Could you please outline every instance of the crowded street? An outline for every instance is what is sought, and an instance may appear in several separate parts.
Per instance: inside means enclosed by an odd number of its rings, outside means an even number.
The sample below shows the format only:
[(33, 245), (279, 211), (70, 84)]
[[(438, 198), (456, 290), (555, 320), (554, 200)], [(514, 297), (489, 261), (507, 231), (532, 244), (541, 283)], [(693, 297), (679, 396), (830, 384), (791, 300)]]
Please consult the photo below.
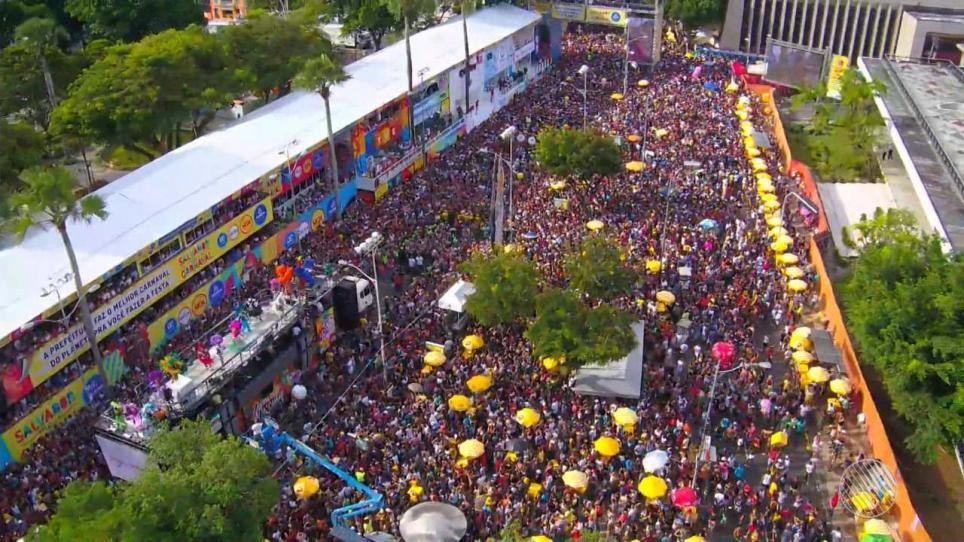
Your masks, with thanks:
[[(749, 109), (763, 107), (749, 91), (724, 92), (732, 77), (730, 64), (700, 58), (669, 42), (657, 67), (629, 71), (629, 89), (616, 100), (623, 87), (623, 43), (617, 35), (572, 25), (562, 39), (563, 57), (509, 104), (375, 204), (353, 203), (341, 220), (309, 236), (292, 255), (335, 265), (340, 259), (371, 268), (351, 250), (375, 230), (384, 236), (376, 270), (382, 289), (388, 359), (380, 368), (373, 313), (359, 330), (339, 335), (315, 371), (301, 372), (298, 383), (307, 388), (307, 399), (280, 404), (270, 413), (289, 432), (386, 497), (384, 510), (354, 520), (358, 533), (397, 532), (398, 519), (412, 504), (438, 500), (458, 506), (468, 519), (467, 541), (499, 540), (510, 524), (522, 541), (538, 535), (560, 542), (596, 532), (618, 541), (682, 541), (697, 535), (708, 540), (831, 541), (843, 536), (834, 524), (835, 496), (822, 481), (854, 459), (843, 448), (846, 407), (827, 410), (826, 383), (803, 381), (790, 358), (789, 338), (815, 308), (811, 292), (789, 292), (781, 269), (772, 262), (771, 238), (734, 111), (739, 97), (751, 97)], [(576, 395), (570, 378), (534, 359), (521, 324), (482, 327), (471, 323), (463, 334), (449, 335), (435, 302), (461, 276), (457, 267), (475, 251), (505, 250), (491, 245), (490, 210), (496, 165), (492, 150), (506, 148), (498, 135), (512, 124), (523, 136), (508, 159), (512, 204), (505, 218), (509, 243), (534, 261), (545, 285), (564, 286), (563, 258), (588, 234), (587, 221), (601, 221), (601, 233), (617, 241), (636, 277), (632, 291), (611, 302), (644, 324), (644, 373), (639, 401)], [(4, 512), (0, 540), (16, 540), (55, 511), (58, 492), (69, 480), (109, 478), (89, 428), (98, 414), (86, 409), (52, 432), (1, 475), (0, 507)], [(360, 500), (361, 496), (324, 471), (290, 453), (276, 458), (282, 493), (262, 533), (267, 541), (330, 540), (330, 510)], [(619, 138), (625, 161), (644, 161), (644, 169), (586, 181), (553, 177), (539, 168), (529, 139), (545, 126), (581, 126), (585, 106), (590, 128)], [(430, 372), (422, 368), (427, 343), (457, 342), (471, 332), (485, 341), (471, 357), (456, 355)], [(763, 149), (777, 198), (797, 188), (798, 180), (781, 174), (780, 154)], [(120, 400), (141, 394), (150, 364), (134, 368), (117, 391)], [(253, 296), (269, 287), (273, 268), (254, 269), (236, 296)], [(309, 500), (295, 497), (291, 481), (305, 474), (322, 478), (321, 491)], [(714, 385), (717, 360), (712, 347), (722, 341), (735, 347), (734, 359)], [(460, 457), (458, 445), (469, 439), (481, 441), (485, 452), (470, 461)], [(491, 376), (491, 388), (470, 394), (465, 383), (475, 375)], [(654, 476), (665, 483), (650, 499), (642, 494), (641, 481)], [(587, 482), (577, 489), (563, 481), (565, 472), (585, 472)], [(195, 330), (222, 319), (230, 308), (230, 302), (195, 325)], [(796, 253), (803, 280), (815, 282), (803, 249)], [(633, 424), (614, 424), (614, 412), (623, 407), (636, 414)], [(451, 409), (451, 396), (472, 395), (472, 408)], [(517, 413), (526, 407), (539, 413), (535, 423), (519, 424)], [(615, 455), (597, 448), (601, 436), (619, 441)], [(665, 463), (652, 470), (644, 459), (665, 451)], [(676, 301), (668, 307), (655, 301), (658, 292), (671, 291)], [(589, 66), (588, 93), (581, 94), (581, 65)], [(167, 347), (182, 348), (194, 342), (187, 332)], [(790, 232), (795, 247), (805, 247), (807, 232)]]

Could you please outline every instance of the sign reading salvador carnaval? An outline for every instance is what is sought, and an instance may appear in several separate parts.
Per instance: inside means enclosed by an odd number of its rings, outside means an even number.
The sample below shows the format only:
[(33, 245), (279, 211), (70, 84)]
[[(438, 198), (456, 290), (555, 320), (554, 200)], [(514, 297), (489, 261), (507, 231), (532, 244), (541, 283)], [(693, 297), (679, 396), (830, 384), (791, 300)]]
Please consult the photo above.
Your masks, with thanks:
[[(92, 316), (97, 338), (101, 339), (111, 333), (205, 267), (225, 254), (245, 239), (269, 223), (273, 218), (270, 198), (266, 198), (245, 211), (184, 250), (101, 307), (93, 312)], [(88, 349), (88, 344), (82, 326), (78, 324), (72, 327), (65, 333), (44, 344), (35, 351), (30, 359), (29, 376), (32, 386), (22, 386), (20, 397), (8, 397), (10, 401), (17, 401), (32, 388), (47, 380)]]

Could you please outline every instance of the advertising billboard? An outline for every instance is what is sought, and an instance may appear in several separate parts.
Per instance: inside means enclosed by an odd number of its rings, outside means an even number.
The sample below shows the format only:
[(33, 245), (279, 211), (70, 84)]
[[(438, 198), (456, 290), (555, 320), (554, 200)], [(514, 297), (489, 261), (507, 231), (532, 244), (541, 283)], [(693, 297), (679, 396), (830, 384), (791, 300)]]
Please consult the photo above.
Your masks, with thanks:
[(768, 40), (766, 53), (767, 69), (765, 80), (789, 87), (798, 88), (806, 86), (814, 86), (821, 82), (826, 55), (824, 51), (805, 48), (784, 42)]

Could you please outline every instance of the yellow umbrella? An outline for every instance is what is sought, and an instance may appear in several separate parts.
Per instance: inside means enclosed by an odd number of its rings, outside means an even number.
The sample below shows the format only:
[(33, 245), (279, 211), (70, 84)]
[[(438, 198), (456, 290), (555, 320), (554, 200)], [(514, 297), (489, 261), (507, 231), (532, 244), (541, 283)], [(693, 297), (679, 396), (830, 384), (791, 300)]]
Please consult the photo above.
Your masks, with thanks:
[(744, 136), (743, 139), (744, 147), (748, 149), (751, 148), (757, 148), (757, 144), (752, 136)]
[(812, 343), (809, 338), (804, 337), (800, 336), (791, 336), (788, 342), (789, 348), (796, 350), (806, 350), (808, 351), (812, 349)]
[(559, 364), (558, 359), (550, 357), (542, 358), (542, 364), (545, 369), (549, 371), (553, 371), (558, 368)]
[(669, 130), (662, 128), (654, 128), (654, 133), (657, 138), (661, 138), (669, 134)]
[(763, 206), (766, 211), (774, 211), (779, 210), (781, 206), (778, 201), (765, 201)]
[(868, 534), (887, 535), (891, 535), (892, 530), (888, 524), (883, 520), (877, 518), (873, 518), (866, 521), (863, 526), (863, 532)]
[(761, 158), (753, 158), (750, 162), (752, 168), (754, 172), (763, 172), (767, 170), (767, 165), (766, 161)]
[(320, 482), (317, 478), (310, 476), (301, 476), (293, 483), (293, 491), (296, 497), (303, 499), (309, 498), (317, 493), (320, 488)]
[(798, 350), (791, 353), (791, 358), (794, 362), (799, 363), (808, 363), (812, 362), (815, 358), (812, 354), (804, 350)]
[(772, 183), (772, 177), (769, 173), (763, 172), (758, 172), (760, 173), (756, 173), (755, 177), (758, 182), (768, 182)]
[(804, 276), (804, 271), (800, 268), (795, 266), (791, 266), (784, 270), (784, 274), (787, 278), (794, 279), (798, 279)]
[(642, 479), (637, 486), (638, 491), (647, 499), (657, 499), (665, 496), (668, 490), (668, 487), (665, 481), (659, 477), (650, 475)]
[(694, 535), (689, 537), (684, 540), (684, 542), (706, 542), (706, 539), (703, 537), (698, 535)]
[(776, 202), (778, 199), (776, 195), (771, 193), (761, 194), (760, 198), (764, 203), (769, 202)]
[(771, 435), (769, 443), (772, 447), (776, 448), (780, 448), (785, 447), (788, 443), (788, 434), (784, 431), (780, 431)]
[(481, 393), (487, 391), (492, 385), (492, 379), (489, 375), (480, 375), (472, 376), (466, 383), (468, 389), (473, 393)]
[(451, 410), (458, 412), (464, 412), (468, 410), (472, 407), (472, 402), (470, 398), (460, 394), (452, 395), (448, 400), (448, 405)]
[(775, 187), (772, 183), (764, 181), (758, 181), (757, 185), (757, 189), (758, 193), (762, 194), (767, 193), (771, 193), (775, 191)]
[(795, 254), (789, 253), (784, 253), (779, 258), (779, 263), (786, 265), (791, 265), (799, 263), (799, 258)]
[(620, 444), (618, 440), (611, 437), (605, 436), (596, 439), (594, 443), (594, 450), (604, 457), (612, 457), (619, 454), (620, 450)]
[(553, 542), (553, 541), (550, 537), (543, 535), (535, 535), (531, 537), (530, 537), (529, 541), (532, 542)]
[(564, 485), (573, 489), (584, 489), (588, 487), (589, 478), (584, 472), (577, 470), (571, 470), (565, 472), (562, 477)]
[(644, 79), (637, 81), (637, 86), (643, 88), (647, 87), (651, 84), (648, 80)]
[(741, 130), (746, 131), (752, 131), (754, 127), (752, 123), (748, 121), (741, 121), (740, 126)]
[(431, 351), (427, 352), (423, 358), (424, 364), (432, 367), (439, 367), (445, 364), (446, 360), (444, 353), (437, 351)]
[(791, 334), (791, 337), (796, 337), (809, 338), (812, 334), (812, 329), (807, 326), (800, 326), (795, 328)]
[(846, 395), (850, 393), (852, 388), (849, 382), (846, 378), (836, 378), (838, 379), (831, 380), (829, 384), (829, 389), (834, 393), (838, 395)]
[(642, 137), (638, 134), (631, 134), (626, 136), (626, 140), (629, 142), (633, 143), (637, 143), (641, 141)]
[(822, 383), (827, 382), (830, 378), (829, 372), (825, 368), (818, 366), (814, 366), (809, 369), (807, 375), (810, 380), (817, 383)]
[(664, 290), (656, 293), (655, 299), (659, 302), (663, 303), (667, 305), (672, 305), (676, 301), (675, 295), (671, 292)]
[(788, 246), (784, 243), (778, 240), (779, 241), (773, 241), (769, 246), (772, 251), (778, 254), (783, 252), (787, 250)]
[(469, 459), (475, 459), (483, 455), (485, 451), (484, 444), (480, 441), (476, 439), (470, 439), (463, 442), (458, 445), (458, 450), (461, 457)]
[[(730, 93), (736, 92), (740, 88), (738, 84), (732, 77), (730, 81), (725, 88), (725, 92)], [(696, 542), (692, 541), (688, 540), (685, 542)]]
[(774, 227), (769, 230), (769, 234), (771, 238), (776, 239), (783, 235), (785, 235), (788, 233), (786, 229), (781, 226), (777, 226), (779, 227)]
[(653, 274), (660, 272), (661, 268), (661, 262), (658, 260), (654, 260), (650, 259), (652, 260), (647, 260), (645, 266), (648, 273)]
[(540, 484), (532, 482), (534, 483), (530, 483), (527, 489), (527, 493), (530, 498), (534, 498), (538, 497), (542, 490), (543, 486)]
[(636, 172), (641, 172), (645, 167), (644, 162), (640, 161), (632, 161), (625, 163), (624, 167), (627, 171)]
[(739, 109), (735, 111), (735, 116), (742, 121), (743, 121), (747, 120), (749, 116), (747, 112), (744, 110)]
[(778, 217), (771, 217), (766, 220), (767, 225), (771, 227), (773, 227), (782, 226), (784, 222), (783, 222), (782, 218)]
[(614, 93), (609, 97), (615, 101), (619, 101), (623, 99), (624, 95), (620, 93)]
[(780, 236), (776, 239), (785, 243), (789, 246), (793, 246), (794, 242), (793, 238), (788, 235), (785, 234)]
[(620, 426), (633, 425), (638, 422), (638, 416), (634, 410), (626, 407), (620, 407), (613, 412), (613, 419), (615, 424)]
[(761, 151), (757, 148), (753, 147), (751, 148), (747, 148), (746, 150), (746, 154), (748, 158), (755, 158), (761, 156)]
[(874, 509), (878, 506), (880, 501), (874, 494), (867, 492), (858, 492), (850, 498), (851, 502), (856, 510), (861, 512)]
[(807, 282), (800, 279), (792, 279), (788, 281), (787, 286), (790, 291), (799, 293), (805, 291), (808, 286)]
[(566, 182), (564, 181), (553, 181), (549, 186), (551, 190), (556, 191), (564, 189), (566, 186)]
[(521, 409), (516, 412), (515, 417), (516, 421), (525, 428), (529, 428), (539, 423), (541, 416), (538, 411), (527, 407)]
[(604, 227), (604, 223), (602, 221), (593, 219), (587, 222), (585, 227), (591, 231), (596, 232), (600, 230)]
[(483, 347), (485, 343), (481, 336), (474, 334), (466, 336), (463, 340), (462, 343), (463, 348), (470, 350), (475, 350), (479, 349)]

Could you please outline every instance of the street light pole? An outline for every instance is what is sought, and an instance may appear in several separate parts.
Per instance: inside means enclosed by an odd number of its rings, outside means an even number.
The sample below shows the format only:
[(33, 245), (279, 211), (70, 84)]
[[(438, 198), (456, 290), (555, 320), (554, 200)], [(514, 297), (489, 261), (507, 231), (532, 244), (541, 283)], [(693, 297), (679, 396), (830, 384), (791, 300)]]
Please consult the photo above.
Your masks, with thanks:
[(708, 397), (707, 407), (703, 415), (703, 422), (699, 436), (701, 441), (700, 446), (694, 464), (694, 470), (692, 483), (692, 487), (695, 489), (698, 476), (700, 460), (704, 452), (702, 442), (707, 430), (711, 414), (716, 389), (719, 379), (719, 377), (742, 369), (753, 367), (759, 367), (767, 369), (772, 367), (771, 362), (765, 362), (746, 364), (742, 364), (736, 367), (722, 371), (720, 369), (720, 363), (717, 361), (715, 365), (714, 375)]
[(379, 360), (382, 367), (383, 377), (387, 380), (387, 370), (385, 353), (384, 326), (376, 257), (377, 250), (383, 239), (382, 235), (376, 231), (371, 234), (367, 239), (358, 246), (354, 247), (354, 251), (360, 256), (370, 255), (372, 264), (374, 277), (369, 275), (359, 267), (344, 260), (340, 260), (339, 264), (354, 269), (371, 282), (374, 286), (376, 301), (377, 323), (377, 330), (379, 341)]
[(586, 64), (582, 64), (578, 70), (578, 73), (582, 75), (584, 82), (582, 94), (583, 94), (583, 130), (588, 129), (588, 112), (587, 108), (588, 96), (588, 78), (589, 68)]
[(514, 125), (511, 125), (500, 134), (500, 138), (504, 141), (507, 140), (509, 144), (509, 156), (508, 160), (509, 170), (509, 174), (508, 211), (509, 221), (512, 221), (513, 213), (513, 189), (515, 173), (514, 172), (514, 166), (513, 143), (518, 130)]

